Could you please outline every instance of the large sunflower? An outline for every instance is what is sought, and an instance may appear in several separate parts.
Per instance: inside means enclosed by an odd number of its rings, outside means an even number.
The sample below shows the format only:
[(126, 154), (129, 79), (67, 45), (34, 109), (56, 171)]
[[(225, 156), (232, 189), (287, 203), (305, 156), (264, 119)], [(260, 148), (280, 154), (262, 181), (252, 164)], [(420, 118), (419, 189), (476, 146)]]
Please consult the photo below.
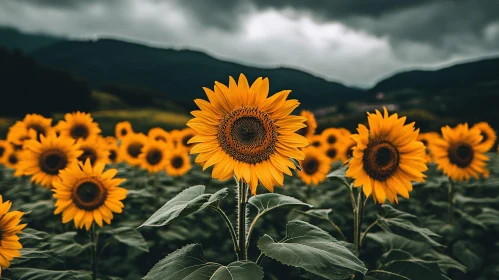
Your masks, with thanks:
[(131, 134), (134, 134), (134, 132), (130, 123), (131, 122), (126, 121), (122, 121), (122, 122), (117, 123), (115, 127), (115, 134), (116, 138), (121, 139)]
[(136, 166), (140, 165), (141, 161), (139, 156), (144, 145), (147, 143), (148, 139), (144, 134), (140, 133), (133, 133), (128, 135), (121, 139), (122, 143), (120, 145), (120, 154), (125, 161), (132, 166)]
[(118, 186), (126, 179), (114, 178), (118, 171), (117, 169), (111, 169), (104, 171), (105, 164), (99, 163), (92, 167), (88, 159), (84, 164), (80, 162), (72, 165), (67, 169), (61, 171), (60, 176), (61, 180), (54, 182), (53, 195), (56, 199), (54, 215), (62, 212), (62, 222), (67, 223), (74, 219), (75, 227), (80, 228), (84, 227), (89, 230), (93, 222), (102, 227), (103, 221), (110, 225), (114, 213), (121, 213), (124, 206), (122, 202), (126, 197), (127, 190)]
[(4, 164), (7, 160), (8, 159), (8, 155), (13, 151), (13, 147), (12, 144), (5, 140), (0, 140), (0, 164)]
[(178, 143), (180, 145), (189, 151), (194, 145), (193, 143), (189, 143), (189, 141), (192, 137), (196, 135), (196, 133), (193, 129), (189, 128), (188, 128), (181, 130), (181, 136)]
[(305, 156), (304, 160), (300, 161), (300, 164), (303, 170), (298, 173), (299, 177), (308, 185), (318, 185), (325, 180), (330, 169), (331, 165), (331, 161), (320, 149), (313, 147), (307, 147), (302, 150)]
[(485, 154), (488, 150), (487, 146), (481, 144), (482, 138), (479, 130), (475, 128), (469, 129), (468, 124), (460, 124), (454, 128), (447, 126), (441, 128), (443, 139), (437, 139), (432, 146), (432, 153), (438, 168), (455, 181), (469, 180), (471, 176), (478, 179), (480, 175), (485, 176), (489, 173), (486, 167), (486, 162), (489, 158)]
[(15, 124), (10, 127), (8, 132), (7, 135), (7, 141), (13, 144), (16, 150), (18, 150), (22, 149), (23, 145), (26, 140), (34, 139), (36, 140), (37, 139), (37, 135), (36, 131), (32, 129), (28, 130), (24, 123), (18, 120)]
[(313, 135), (309, 137), (308, 136), (309, 145), (317, 148), (324, 149), (327, 145), (327, 143), (326, 143), (321, 135)]
[(191, 112), (195, 117), (186, 124), (196, 131), (196, 135), (188, 142), (197, 144), (191, 149), (191, 153), (198, 154), (198, 161), (207, 161), (204, 168), (214, 165), (212, 177), (221, 180), (227, 180), (235, 174), (237, 180), (243, 180), (249, 184), (252, 194), (256, 194), (256, 190), (259, 180), (268, 190), (272, 191), (275, 185), (282, 186), (284, 178), (283, 173), (291, 175), (290, 168), (295, 168), (290, 158), (300, 160), (304, 159), (304, 155), (298, 148), (308, 146), (307, 138), (294, 133), (305, 126), (306, 117), (289, 115), (300, 103), (296, 100), (286, 100), (291, 91), (286, 89), (268, 98), (269, 84), (268, 79), (258, 78), (250, 87), (245, 76), (241, 73), (238, 84), (231, 76), (228, 87), (216, 81), (214, 91), (204, 88), (209, 100), (196, 99), (195, 102), (201, 110)]
[(297, 133), (305, 137), (310, 137), (314, 135), (317, 127), (317, 123), (314, 114), (311, 112), (306, 110), (302, 110), (300, 114), (300, 116), (304, 117), (307, 119), (305, 123), (307, 127), (302, 128), (295, 133)]
[(94, 166), (99, 163), (107, 163), (109, 159), (109, 151), (107, 148), (107, 144), (103, 138), (99, 136), (93, 136), (95, 137), (90, 137), (86, 139), (81, 139), (77, 141), (78, 148), (82, 151), (82, 154), (78, 157), (78, 161), (85, 162), (88, 158), (92, 166)]
[(363, 186), (364, 194), (368, 197), (372, 194), (375, 202), (384, 203), (387, 198), (391, 202), (398, 202), (397, 193), (407, 198), (412, 190), (411, 181), (424, 182), (425, 175), (421, 172), (428, 170), (425, 161), (425, 148), (422, 142), (417, 141), (418, 131), (414, 129), (414, 123), (404, 125), (406, 117), (398, 118), (397, 114), (389, 115), (385, 107), (383, 116), (377, 109), (375, 114), (368, 113), (369, 130), (365, 125), (359, 124), (357, 129), (358, 133), (350, 136), (356, 141), (356, 145), (353, 149), (353, 157), (350, 161), (346, 175), (355, 179), (354, 183), (355, 187)]
[(23, 120), (24, 125), (25, 125), (28, 130), (32, 129), (36, 131), (37, 138), (39, 139), (40, 135), (42, 135), (46, 136), (52, 129), (52, 119), (48, 118), (46, 118), (38, 114), (27, 114)]
[(482, 139), (481, 144), (485, 145), (487, 147), (487, 151), (489, 151), (494, 145), (497, 138), (497, 136), (493, 128), (486, 122), (481, 122), (476, 124), (472, 127), (479, 130), (482, 137)]
[(0, 263), (0, 277), (1, 275), (2, 269), (9, 268), (11, 261), (16, 257), (20, 257), (21, 255), (19, 250), (23, 248), (21, 243), (19, 241), (19, 236), (17, 235), (22, 229), (26, 227), (26, 224), (20, 224), (21, 218), (25, 213), (18, 211), (9, 211), (12, 204), (9, 200), (4, 202), (2, 197), (0, 194)]
[(328, 145), (333, 145), (337, 143), (342, 140), (345, 136), (345, 132), (337, 128), (326, 128), (321, 134), (322, 138), (323, 136), (324, 142)]
[(140, 162), (140, 166), (144, 169), (149, 170), (147, 171), (151, 173), (155, 173), (165, 170), (168, 159), (168, 152), (170, 148), (169, 144), (160, 141), (156, 141), (151, 139), (144, 145), (139, 156)]
[(76, 144), (74, 139), (62, 136), (56, 137), (55, 132), (51, 132), (45, 138), (42, 134), (40, 141), (30, 140), (25, 144), (25, 149), (21, 152), (19, 166), (18, 168), (22, 170), (25, 175), (32, 175), (31, 181), (38, 183), (42, 186), (47, 188), (51, 188), (54, 181), (59, 180), (58, 176), (59, 172), (75, 162), (77, 162), (77, 159), (82, 153)]
[(192, 167), (189, 156), (188, 151), (184, 148), (179, 147), (169, 151), (169, 152), (166, 164), (166, 171), (168, 175), (173, 176), (181, 176), (188, 172)]
[(426, 133), (420, 133), (417, 140), (422, 142), (425, 146), (425, 155), (426, 153), (425, 159), (425, 163), (429, 163), (433, 161), (433, 159), (431, 151), (431, 147), (436, 140), (440, 139), (440, 135), (438, 133), (432, 132), (428, 132)]
[(101, 130), (96, 122), (93, 122), (93, 119), (90, 114), (81, 112), (77, 112), (73, 113), (67, 113), (64, 118), (65, 119), (60, 125), (60, 130), (61, 136), (68, 136), (74, 139), (85, 139), (98, 136), (100, 134)]
[(162, 128), (158, 127), (153, 127), (155, 128), (151, 128), (148, 133), (148, 137), (153, 140), (162, 142), (167, 143), (171, 145), (172, 143), (172, 139), (171, 135), (167, 131)]

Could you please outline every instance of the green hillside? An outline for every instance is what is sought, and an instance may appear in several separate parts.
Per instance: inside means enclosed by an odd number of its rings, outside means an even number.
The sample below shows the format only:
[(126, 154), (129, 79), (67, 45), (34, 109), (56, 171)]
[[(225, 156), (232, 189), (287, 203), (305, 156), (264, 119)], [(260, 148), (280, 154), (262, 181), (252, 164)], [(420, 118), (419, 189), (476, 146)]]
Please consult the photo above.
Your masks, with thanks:
[(24, 52), (24, 53), (28, 53), (38, 49), (52, 44), (58, 42), (65, 40), (65, 39), (48, 35), (40, 34), (25, 34), (20, 32), (16, 29), (10, 27), (6, 27), (0, 26), (0, 46), (3, 46), (9, 49), (18, 49)]

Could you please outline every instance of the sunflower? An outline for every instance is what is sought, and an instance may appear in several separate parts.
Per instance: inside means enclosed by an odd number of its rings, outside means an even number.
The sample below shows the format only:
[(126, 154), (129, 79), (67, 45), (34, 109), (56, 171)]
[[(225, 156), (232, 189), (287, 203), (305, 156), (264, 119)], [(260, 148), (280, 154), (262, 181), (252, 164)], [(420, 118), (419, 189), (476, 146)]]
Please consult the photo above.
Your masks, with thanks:
[(306, 110), (302, 110), (300, 114), (300, 116), (304, 117), (307, 119), (305, 123), (307, 127), (302, 128), (295, 133), (297, 133), (305, 137), (310, 137), (314, 135), (317, 127), (317, 123), (314, 114), (311, 112)]
[(196, 135), (196, 133), (193, 129), (189, 128), (187, 128), (180, 131), (181, 137), (179, 137), (179, 139), (178, 144), (183, 147), (187, 149), (189, 151), (194, 145), (195, 144), (189, 143), (189, 141), (192, 137)]
[(134, 134), (134, 132), (130, 123), (131, 122), (126, 121), (122, 121), (122, 122), (117, 123), (115, 127), (115, 134), (116, 138), (121, 139), (131, 134)]
[(425, 148), (422, 142), (417, 141), (418, 131), (414, 129), (414, 123), (404, 125), (406, 117), (398, 118), (397, 114), (389, 115), (385, 107), (383, 116), (377, 109), (375, 114), (368, 113), (369, 130), (365, 125), (359, 124), (357, 129), (359, 133), (351, 136), (357, 144), (353, 149), (353, 157), (349, 162), (349, 166), (346, 175), (355, 179), (354, 183), (355, 187), (363, 186), (364, 194), (368, 197), (372, 194), (375, 202), (384, 203), (387, 198), (391, 202), (398, 202), (397, 193), (407, 198), (412, 190), (411, 181), (424, 182), (425, 175), (421, 173), (427, 170), (425, 163)]
[(322, 148), (322, 149), (324, 153), (330, 160), (332, 162), (342, 159), (341, 156), (339, 147), (341, 146), (337, 145), (328, 145), (323, 147)]
[(13, 151), (13, 147), (12, 144), (5, 140), (0, 140), (0, 164), (4, 164), (7, 160), (8, 159), (8, 155)]
[(80, 228), (85, 227), (88, 231), (94, 222), (102, 228), (103, 221), (110, 225), (114, 213), (121, 213), (124, 206), (122, 202), (126, 197), (127, 190), (118, 186), (126, 179), (114, 178), (118, 171), (117, 169), (111, 169), (104, 171), (105, 164), (101, 163), (92, 166), (88, 158), (84, 164), (80, 162), (72, 165), (67, 169), (61, 171), (60, 176), (61, 180), (54, 182), (53, 195), (56, 199), (54, 215), (62, 212), (62, 222), (67, 223), (74, 219), (75, 227)]
[(28, 140), (25, 145), (25, 149), (21, 152), (20, 156), (19, 169), (23, 170), (24, 175), (32, 175), (31, 181), (38, 183), (42, 186), (47, 188), (51, 188), (54, 181), (58, 180), (58, 176), (59, 172), (75, 162), (77, 162), (77, 159), (82, 153), (76, 144), (74, 139), (62, 136), (58, 137), (56, 136), (55, 132), (51, 132), (46, 137), (42, 135), (40, 138), (40, 142), (35, 140)]
[(338, 128), (338, 129), (343, 136), (345, 137), (349, 137), (351, 134), (351, 132), (345, 128)]
[(17, 235), (22, 229), (26, 227), (26, 224), (20, 224), (21, 218), (25, 213), (18, 211), (9, 211), (12, 204), (9, 200), (4, 202), (2, 197), (0, 194), (0, 264), (0, 277), (1, 275), (2, 269), (8, 268), (10, 266), (10, 262), (16, 257), (20, 257), (21, 255), (19, 250), (23, 248), (21, 243), (19, 241), (19, 236)]
[(440, 139), (440, 135), (437, 133), (433, 132), (430, 132), (426, 133), (420, 133), (417, 139), (417, 140), (422, 142), (425, 146), (425, 150), (426, 154), (425, 158), (425, 162), (428, 163), (432, 162), (433, 160), (431, 152), (431, 147), (436, 140)]
[(107, 136), (103, 138), (105, 143), (107, 144), (114, 145), (112, 144), (117, 144), (118, 140), (115, 137), (111, 136)]
[(481, 143), (482, 140), (481, 131), (475, 128), (469, 129), (468, 124), (460, 124), (454, 128), (447, 126), (441, 128), (443, 139), (437, 139), (432, 146), (432, 153), (438, 168), (453, 180), (459, 181), (468, 180), (473, 177), (478, 179), (480, 175), (485, 176), (489, 173), (486, 167), (486, 162), (489, 158), (485, 154), (489, 148)]
[(474, 128), (479, 130), (482, 137), (482, 139), (481, 144), (485, 145), (487, 147), (487, 151), (489, 151), (494, 145), (497, 138), (496, 134), (493, 128), (486, 122), (481, 122), (476, 124), (471, 128), (473, 129)]
[[(5, 160), (3, 163), (6, 167), (17, 170), (19, 169), (20, 155), (21, 151), (18, 151), (12, 148), (5, 150), (5, 156), (4, 154)], [(21, 172), (22, 173), (18, 175), (20, 175), (23, 173)]]
[(33, 139), (37, 140), (37, 134), (35, 130), (34, 129), (28, 130), (24, 123), (18, 120), (15, 124), (10, 127), (8, 132), (7, 135), (7, 141), (13, 144), (16, 150), (21, 150), (25, 141), (28, 140)]
[(166, 167), (166, 171), (168, 175), (173, 176), (181, 176), (188, 172), (192, 167), (189, 156), (188, 151), (184, 148), (182, 147), (171, 150), (167, 156)]
[(139, 156), (140, 166), (144, 169), (148, 170), (149, 173), (156, 173), (165, 169), (166, 168), (166, 164), (168, 160), (168, 152), (170, 148), (169, 144), (160, 141), (148, 140), (143, 147)]
[(300, 164), (303, 170), (298, 173), (298, 176), (308, 185), (318, 185), (325, 180), (330, 169), (331, 164), (331, 160), (319, 149), (311, 146), (312, 147), (307, 147), (302, 150), (305, 156), (305, 159), (300, 161)]
[(195, 117), (186, 124), (196, 131), (196, 135), (188, 142), (197, 144), (191, 149), (191, 153), (198, 154), (198, 162), (206, 160), (205, 168), (214, 165), (212, 177), (221, 180), (227, 180), (235, 174), (236, 178), (249, 184), (252, 194), (256, 194), (256, 189), (259, 182), (271, 192), (275, 185), (282, 186), (284, 178), (283, 173), (291, 175), (290, 168), (295, 168), (290, 158), (304, 160), (304, 155), (298, 148), (308, 146), (308, 140), (295, 132), (305, 126), (306, 117), (289, 115), (300, 103), (296, 100), (286, 100), (291, 91), (285, 90), (275, 94), (268, 99), (269, 83), (268, 79), (258, 78), (250, 87), (245, 76), (240, 74), (238, 85), (231, 76), (228, 87), (216, 81), (214, 91), (204, 88), (210, 102), (199, 99), (194, 100), (201, 110), (191, 112)]
[(320, 135), (313, 135), (309, 137), (308, 136), (308, 140), (310, 144), (310, 146), (311, 146), (322, 149), (324, 149), (327, 145), (322, 136)]
[(144, 145), (148, 142), (148, 138), (144, 134), (140, 133), (133, 133), (128, 135), (121, 139), (122, 143), (120, 145), (120, 154), (127, 163), (133, 166), (138, 166), (141, 162), (139, 156)]
[(342, 139), (338, 144), (339, 156), (343, 161), (345, 164), (350, 159), (353, 157), (353, 149), (357, 144), (352, 138), (348, 137), (344, 138), (342, 138)]
[(321, 134), (322, 137), (327, 145), (333, 145), (340, 141), (344, 138), (344, 131), (341, 130), (336, 128), (326, 128)]
[(153, 140), (162, 142), (167, 143), (171, 145), (172, 143), (172, 138), (169, 132), (168, 132), (162, 128), (158, 127), (153, 127), (155, 128), (151, 128), (148, 133), (148, 137)]
[(37, 139), (39, 139), (40, 135), (44, 135), (45, 137), (52, 129), (52, 119), (48, 118), (46, 118), (38, 114), (27, 114), (23, 120), (24, 121), (22, 121), (28, 130), (33, 129), (36, 133)]
[(122, 159), (119, 147), (117, 141), (113, 141), (115, 142), (106, 142), (106, 148), (108, 151), (109, 152), (108, 157), (108, 162), (111, 163), (119, 163), (123, 160)]
[(82, 151), (82, 154), (78, 157), (78, 161), (85, 162), (88, 158), (92, 166), (94, 166), (98, 163), (107, 163), (109, 158), (109, 153), (110, 153), (107, 149), (107, 144), (104, 139), (99, 136), (94, 136), (86, 139), (81, 139), (77, 141), (78, 148)]
[(60, 126), (60, 132), (62, 136), (68, 136), (76, 140), (81, 139), (85, 139), (95, 137), (99, 135), (101, 131), (96, 122), (93, 122), (93, 119), (90, 114), (81, 112), (76, 112), (74, 113), (67, 113), (64, 118), (65, 119)]
[(170, 133), (172, 144), (173, 147), (176, 148), (180, 146), (181, 144), (182, 132), (179, 130), (175, 129), (170, 132)]
[(59, 136), (61, 135), (61, 130), (64, 125), (65, 122), (61, 120), (53, 127), (53, 129), (58, 137)]

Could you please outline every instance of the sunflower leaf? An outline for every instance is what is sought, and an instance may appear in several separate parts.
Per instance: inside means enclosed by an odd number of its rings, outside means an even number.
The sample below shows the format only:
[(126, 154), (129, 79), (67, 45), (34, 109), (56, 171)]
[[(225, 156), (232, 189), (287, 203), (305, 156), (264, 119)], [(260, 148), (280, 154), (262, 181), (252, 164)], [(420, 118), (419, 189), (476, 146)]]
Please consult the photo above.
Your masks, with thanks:
[(281, 207), (293, 207), (291, 208), (301, 207), (312, 208), (313, 206), (309, 204), (303, 202), (295, 198), (275, 193), (265, 193), (267, 194), (262, 194), (251, 197), (247, 202), (252, 205), (258, 209), (258, 215), (262, 216), (272, 210)]
[(207, 280), (233, 280), (237, 279), (246, 280), (257, 280), (263, 278), (263, 269), (253, 262), (249, 261), (236, 261), (226, 266), (216, 263), (206, 261), (204, 257), (202, 246), (199, 244), (190, 244), (172, 253), (157, 263), (143, 279), (148, 280), (188, 279)]
[(362, 261), (360, 260), (338, 241), (320, 228), (299, 220), (294, 220), (287, 224), (286, 236), (284, 240), (276, 243), (270, 236), (265, 235), (259, 239), (258, 246), (263, 254), (284, 264), (302, 268), (312, 273), (328, 279), (344, 279), (357, 272), (365, 274), (367, 269)]
[(327, 177), (338, 181), (347, 186), (350, 187), (349, 183), (348, 182), (348, 178), (346, 175), (347, 167), (349, 166), (345, 165), (343, 165), (341, 166), (332, 172), (327, 175)]
[(21, 280), (44, 280), (48, 279), (55, 280), (63, 280), (67, 279), (82, 280), (88, 280), (92, 279), (91, 272), (87, 271), (63, 270), (65, 271), (48, 270), (32, 268), (11, 268), (7, 271), (16, 279)]
[(205, 194), (205, 186), (201, 185), (193, 186), (184, 190), (166, 203), (143, 223), (139, 228), (145, 226), (157, 227), (167, 225), (180, 218), (185, 217), (203, 209), (215, 203), (217, 203), (226, 196), (228, 192), (226, 188), (220, 190), (214, 194)]
[(114, 239), (115, 239), (119, 242), (124, 244), (130, 247), (132, 247), (144, 252), (149, 252), (148, 244), (140, 233), (135, 228), (127, 227), (121, 227), (119, 228), (113, 229), (110, 233)]

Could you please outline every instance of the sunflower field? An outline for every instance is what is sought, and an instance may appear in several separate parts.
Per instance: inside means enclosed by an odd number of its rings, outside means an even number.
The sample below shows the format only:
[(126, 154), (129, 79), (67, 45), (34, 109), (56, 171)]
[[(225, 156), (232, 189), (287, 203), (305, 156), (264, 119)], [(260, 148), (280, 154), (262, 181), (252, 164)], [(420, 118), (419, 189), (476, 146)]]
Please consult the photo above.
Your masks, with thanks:
[(230, 76), (228, 84), (214, 82), (213, 88), (203, 88), (207, 98), (193, 100), (200, 109), (193, 111), (184, 129), (168, 131), (161, 127), (139, 132), (126, 119), (113, 125), (115, 130), (106, 134), (88, 112), (69, 112), (58, 121), (36, 114), (28, 114), (13, 124), (0, 144), (0, 267), (2, 279), (189, 279), (196, 280), (319, 279), (412, 280), (463, 279), (499, 279), (499, 165), (495, 132), (486, 122), (442, 127), (440, 131), (419, 131), (418, 124), (384, 108), (367, 113), (365, 120), (353, 131), (338, 127), (318, 127), (314, 113), (300, 109), (290, 89), (271, 94), (267, 77), (249, 81), (242, 73), (237, 81)]

